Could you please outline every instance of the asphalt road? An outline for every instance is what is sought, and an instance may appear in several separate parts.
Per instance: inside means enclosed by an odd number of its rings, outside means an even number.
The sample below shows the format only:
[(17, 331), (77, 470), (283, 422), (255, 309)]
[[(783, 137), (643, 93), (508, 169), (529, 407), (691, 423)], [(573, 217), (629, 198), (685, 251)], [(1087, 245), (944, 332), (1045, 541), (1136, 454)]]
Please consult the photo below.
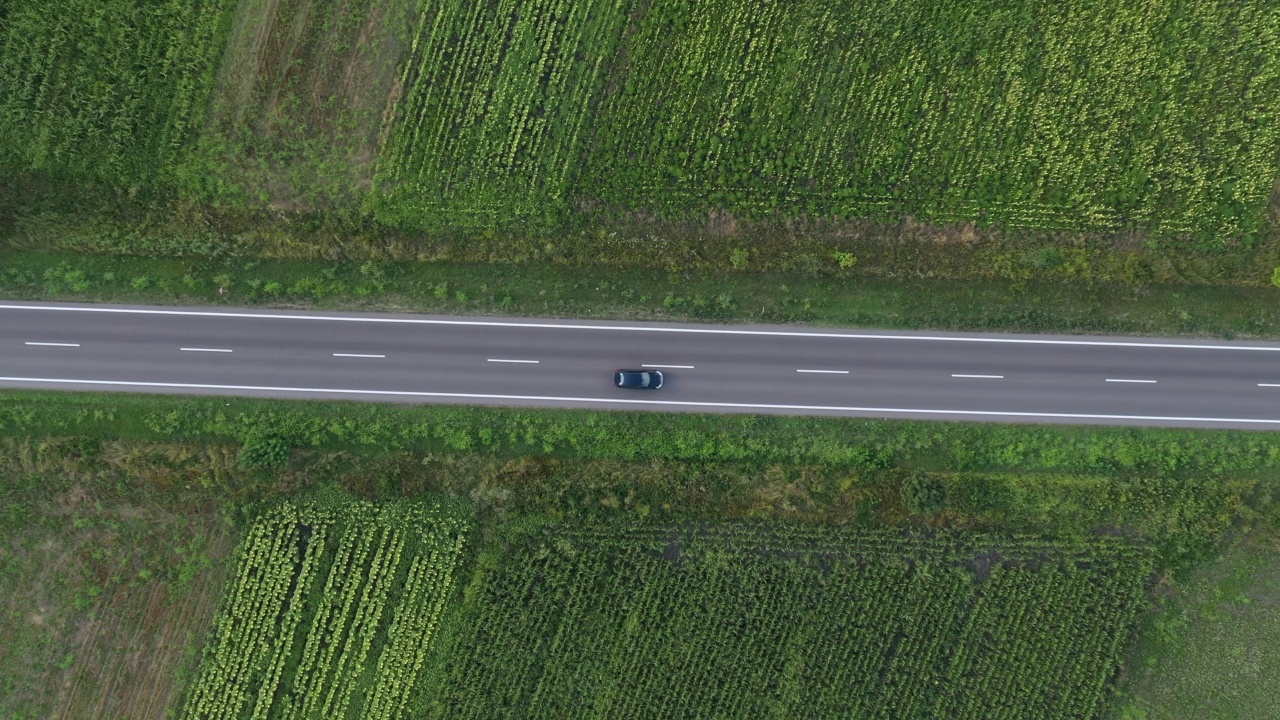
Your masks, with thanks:
[[(603, 322), (414, 315), (25, 303), (0, 303), (0, 387), (77, 389), (419, 402), (1002, 421), (1280, 429), (1280, 346), (1265, 343), (1058, 336), (896, 332), (789, 327)], [(667, 384), (658, 391), (625, 391), (611, 387), (611, 370), (646, 365), (663, 369)]]

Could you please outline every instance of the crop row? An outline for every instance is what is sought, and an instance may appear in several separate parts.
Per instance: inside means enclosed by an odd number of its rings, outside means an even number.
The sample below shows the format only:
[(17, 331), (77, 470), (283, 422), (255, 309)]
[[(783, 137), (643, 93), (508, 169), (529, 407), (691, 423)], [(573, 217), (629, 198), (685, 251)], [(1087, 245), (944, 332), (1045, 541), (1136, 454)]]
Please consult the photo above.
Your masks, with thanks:
[(573, 170), (577, 167), (593, 101), (624, 24), (627, 0), (505, 0), (501, 2), (467, 2), (453, 0), (436, 4), (423, 14), (413, 43), (414, 59), (406, 68), (397, 123), (379, 162), (378, 180), (392, 198), (379, 203), (383, 220), (434, 227), (480, 228), (522, 222), (540, 222), (564, 205)]
[(353, 711), (363, 718), (397, 718), (411, 693), (452, 583), (452, 570), (462, 550), (464, 532), (457, 518), (420, 506), (378, 508), (362, 502), (336, 508), (301, 507), (288, 502), (254, 522), (240, 548), (235, 577), (218, 618), (197, 679), (185, 703), (182, 718), (343, 718)]
[(1134, 226), (1158, 235), (1241, 236), (1260, 227), (1280, 155), (1280, 6), (1215, 0), (1070, 0), (858, 0), (854, 2), (745, 0), (654, 0), (650, 2), (537, 0), (468, 3), (452, 0), (423, 18), (393, 132), (379, 162), (384, 219), (455, 228), (523, 226), (569, 208), (683, 219), (722, 209), (747, 218), (786, 216), (925, 218), (938, 222), (987, 221), (1035, 228), (1104, 231)]
[(723, 206), (750, 217), (770, 214), (775, 208), (838, 216), (914, 214), (943, 221), (986, 219), (1022, 226), (1095, 230), (1138, 225), (1159, 234), (1195, 232), (1234, 236), (1257, 225), (1275, 179), (1280, 137), (1275, 100), (1280, 94), (1280, 12), (1273, 6), (1228, 2), (984, 1), (802, 2), (779, 4), (762, 0), (656, 1), (623, 46), (629, 65), (622, 91), (605, 100), (597, 120), (596, 146), (583, 190), (606, 202), (678, 213)]
[(482, 718), (519, 706), (527, 717), (805, 717), (1093, 718), (1105, 707), (1106, 693), (1141, 603), (1152, 555), (1141, 547), (1110, 539), (1069, 542), (975, 536), (904, 537), (896, 534), (731, 525), (701, 528), (645, 527), (552, 532), (536, 537), (482, 574), (464, 611), (466, 629), (446, 667), (430, 678), (431, 717)]
[(230, 0), (165, 0), (142, 3), (131, 0), (53, 0), (12, 4), (0, 33), (0, 166), (12, 172), (34, 169), (71, 177), (128, 185), (144, 183), (170, 169), (191, 130), (202, 122), (234, 2)]

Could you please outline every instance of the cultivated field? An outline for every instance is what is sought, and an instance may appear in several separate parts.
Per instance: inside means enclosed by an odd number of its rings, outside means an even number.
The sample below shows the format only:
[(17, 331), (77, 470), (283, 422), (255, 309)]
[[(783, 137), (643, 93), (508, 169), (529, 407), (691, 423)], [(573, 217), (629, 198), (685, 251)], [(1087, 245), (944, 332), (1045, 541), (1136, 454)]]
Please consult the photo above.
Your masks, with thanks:
[(789, 718), (793, 717), (1094, 718), (1106, 709), (1111, 679), (1130, 640), (1151, 565), (1149, 553), (1125, 543), (1100, 540), (1056, 543), (942, 536), (933, 540), (892, 534), (729, 526), (689, 530), (640, 529), (623, 532), (580, 530), (552, 533), (487, 568), (475, 580), (446, 664), (433, 674), (428, 718), (489, 718), (506, 716), (516, 708), (530, 718), (647, 717)]
[(182, 714), (182, 718), (400, 718), (415, 686), (415, 680), (429, 650), (453, 582), (452, 575), (463, 546), (463, 523), (443, 511), (420, 504), (377, 507), (356, 502), (326, 509), (286, 504), (254, 522), (240, 548), (235, 578), (227, 588), (212, 639)]
[(423, 14), (413, 45), (414, 54), (406, 69), (403, 94), (378, 177), (390, 195), (377, 204), (384, 219), (434, 229), (504, 227), (520, 222), (547, 228), (566, 207), (573, 178), (580, 167), (583, 147), (591, 131), (592, 111), (626, 23), (629, 0), (521, 0), (509, 3), (477, 3), (449, 0)]
[[(1126, 703), (1167, 715), (1171, 707), (1265, 708), (1272, 694), (1256, 661), (1275, 612), (1265, 592), (1264, 554), (1176, 602), (1184, 574), (1209, 564), (1241, 534), (1273, 544), (1279, 514), (1276, 441), (1263, 433), (883, 422), (818, 418), (627, 415), (584, 412), (41, 392), (0, 394), (0, 650), (0, 716), (7, 718), (318, 717), (354, 717), (506, 717), (517, 706), (529, 717), (849, 717), (992, 717), (1103, 717)], [(945, 489), (945, 509), (925, 519), (903, 495), (903, 482), (922, 468)], [(1165, 604), (1150, 628), (1154, 651), (1130, 655), (1135, 614)], [(439, 500), (476, 520), (460, 552), (463, 527)], [(1113, 703), (1112, 679), (1123, 660), (1127, 691)]]
[(414, 233), (555, 233), (578, 226), (616, 229), (667, 221), (735, 228), (737, 219), (767, 221), (865, 219), (941, 226), (979, 224), (1107, 237), (1132, 230), (1149, 239), (1196, 237), (1202, 248), (1254, 237), (1263, 228), (1280, 161), (1280, 6), (1241, 0), (1170, 1), (873, 0), (706, 0), (531, 0), (419, 3), (408, 0), (106, 0), (0, 4), (0, 165), (6, 172), (102, 182), (129, 196), (171, 180), (197, 208), (361, 213)]
[(658, 218), (695, 218), (720, 209), (739, 217), (913, 217), (933, 222), (996, 221), (1010, 226), (1095, 232), (1137, 227), (1155, 236), (1235, 237), (1258, 230), (1275, 184), (1280, 140), (1280, 8), (1260, 3), (1185, 0), (1180, 2), (895, 0), (891, 2), (712, 0), (707, 2), (519, 0), (508, 3), (444, 3), (422, 17), (393, 131), (380, 159), (380, 217), (407, 226), (475, 228), (539, 222), (566, 212), (598, 207)]
[(51, 0), (0, 4), (0, 172), (38, 171), (73, 180), (95, 180), (131, 193), (171, 176), (192, 129), (202, 122), (235, 0)]

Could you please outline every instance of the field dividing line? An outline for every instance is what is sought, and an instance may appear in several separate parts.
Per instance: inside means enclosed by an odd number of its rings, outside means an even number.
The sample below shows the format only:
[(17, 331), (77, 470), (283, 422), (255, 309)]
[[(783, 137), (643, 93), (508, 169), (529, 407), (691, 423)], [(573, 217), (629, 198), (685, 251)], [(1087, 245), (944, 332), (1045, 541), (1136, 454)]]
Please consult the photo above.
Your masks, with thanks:
[(952, 342), (1063, 346), (1123, 347), (1138, 348), (1280, 352), (1280, 346), (1218, 345), (1165, 342), (1148, 342), (1109, 340), (1085, 340), (929, 335), (894, 335), (881, 333), (813, 332), (714, 327), (691, 328), (682, 327), (608, 325), (583, 325), (563, 323), (498, 321), (494, 320), (452, 320), (428, 318), (399, 318), (292, 314), (106, 307), (76, 307), (0, 304), (0, 310), (50, 311), (193, 317), (213, 317), (270, 320), (293, 320), (396, 324), (580, 330), (779, 337)]
[(53, 347), (80, 347), (80, 343), (68, 343), (46, 342), (33, 342), (29, 341), (24, 344), (30, 346)]
[(1001, 375), (964, 374), (952, 374), (951, 377), (956, 378), (988, 379), (1004, 379), (1005, 376)]
[(197, 348), (181, 347), (180, 350), (186, 352), (196, 352), (219, 353), (231, 353), (234, 351), (230, 349), (204, 348)]
[(847, 370), (834, 370), (812, 369), (797, 369), (796, 373), (823, 374), (848, 374), (851, 372)]
[(333, 353), (333, 357), (354, 358), (385, 358), (386, 354), (362, 354), (340, 353)]
[(695, 369), (695, 366), (689, 365), (673, 365), (651, 364), (642, 364), (641, 367), (644, 368), (667, 369)]
[(603, 405), (644, 405), (648, 406), (838, 412), (857, 412), (861, 413), (1059, 419), (1213, 423), (1280, 426), (1279, 418), (1239, 418), (1217, 417), (1137, 415), (1020, 411), (997, 411), (920, 408), (902, 408), (744, 403), (701, 401), (657, 400), (588, 397), (515, 395), (419, 391), (210, 384), (55, 378), (0, 377), (0, 383), (43, 384), (197, 390), (399, 397), (589, 403)]
[(1157, 380), (1141, 379), (1115, 379), (1109, 378), (1104, 381), (1110, 383), (1125, 383), (1148, 384), (1156, 384)]
[(497, 359), (491, 358), (487, 360), (487, 362), (496, 363), (506, 363), (529, 364), (538, 364), (541, 362), (537, 360), (515, 359)]

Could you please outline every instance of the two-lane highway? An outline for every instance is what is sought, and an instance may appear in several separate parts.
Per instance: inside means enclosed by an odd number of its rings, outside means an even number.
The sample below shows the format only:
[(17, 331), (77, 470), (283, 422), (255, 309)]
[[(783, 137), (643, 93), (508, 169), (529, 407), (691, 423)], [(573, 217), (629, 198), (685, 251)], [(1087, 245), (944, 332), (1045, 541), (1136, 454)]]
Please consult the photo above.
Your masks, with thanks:
[[(879, 417), (1280, 429), (1280, 345), (1244, 342), (838, 330), (791, 327), (602, 322), (411, 315), (19, 303), (0, 304), (0, 387), (80, 389), (368, 400), (723, 412), (751, 412)], [(613, 368), (645, 366), (665, 369), (667, 385), (653, 392), (617, 390), (610, 383)]]

